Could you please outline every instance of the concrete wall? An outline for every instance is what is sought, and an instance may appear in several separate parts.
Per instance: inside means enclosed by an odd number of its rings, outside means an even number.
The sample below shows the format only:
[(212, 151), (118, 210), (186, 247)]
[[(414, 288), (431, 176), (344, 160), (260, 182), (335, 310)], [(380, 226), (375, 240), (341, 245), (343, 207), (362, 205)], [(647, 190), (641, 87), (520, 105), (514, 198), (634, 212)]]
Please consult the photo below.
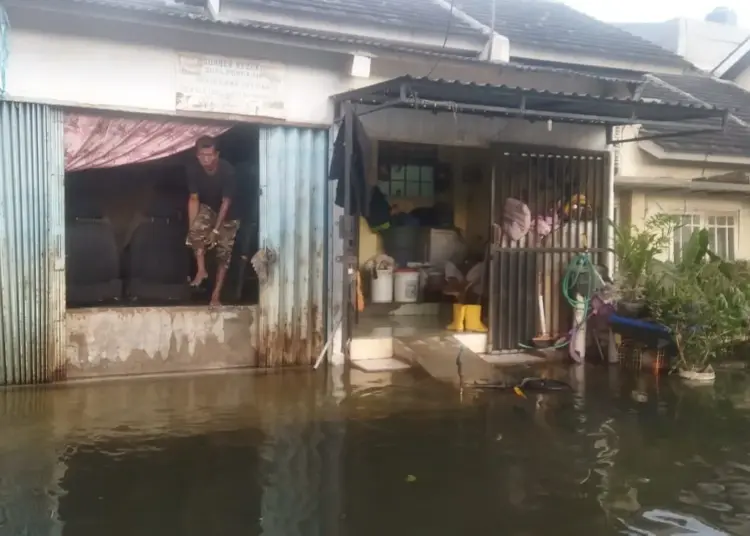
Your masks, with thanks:
[(674, 192), (666, 190), (657, 191), (635, 190), (618, 193), (621, 217), (624, 222), (630, 222), (636, 225), (640, 225), (651, 216), (658, 214), (669, 214), (673, 215), (686, 214), (714, 214), (734, 216), (737, 220), (737, 230), (735, 238), (735, 258), (740, 259), (750, 259), (750, 198), (733, 194), (713, 194)]
[[(176, 115), (176, 93), (179, 88), (177, 73), (180, 52), (200, 53), (239, 59), (265, 61), (285, 65), (283, 82), (280, 92), (285, 105), (284, 120), (293, 123), (330, 124), (334, 111), (328, 97), (342, 89), (339, 79), (346, 71), (345, 56), (302, 50), (293, 51), (234, 38), (204, 38), (175, 30), (168, 30), (136, 42), (129, 35), (121, 35), (128, 27), (104, 24), (94, 28), (82, 28), (79, 23), (68, 21), (68, 26), (45, 27), (46, 21), (40, 21), (31, 28), (14, 27), (10, 34), (10, 50), (7, 73), (7, 91), (11, 99), (96, 108)], [(179, 112), (183, 115), (201, 116), (203, 114)]]
[[(735, 216), (738, 220), (737, 231), (736, 258), (750, 258), (750, 196), (736, 193), (690, 193), (668, 189), (618, 188), (616, 196), (621, 222), (642, 225), (645, 220), (656, 214), (680, 214), (687, 213), (710, 214), (726, 214)], [(695, 179), (720, 175), (741, 169), (736, 166), (709, 164), (698, 162), (674, 162), (659, 160), (642, 149), (638, 143), (626, 143), (619, 147), (620, 169), (619, 176), (662, 179), (662, 178), (684, 180), (686, 183)], [(635, 128), (626, 128), (623, 134), (624, 139), (636, 136), (639, 131)]]
[[(698, 178), (720, 175), (736, 170), (737, 166), (707, 163), (699, 161), (691, 162), (680, 161), (676, 162), (661, 160), (651, 155), (637, 142), (629, 142), (618, 146), (620, 167), (618, 175), (629, 177), (643, 177), (666, 178), (690, 180)], [(620, 139), (626, 139), (637, 137), (639, 133), (639, 129), (635, 127), (625, 127)], [(643, 145), (646, 145), (654, 142), (647, 142)]]
[(238, 367), (256, 367), (256, 338), (255, 321), (257, 313), (257, 306), (243, 306), (223, 307), (219, 312), (200, 306), (196, 307), (169, 307), (99, 308), (70, 310), (67, 314), (68, 344), (67, 352), (68, 378), (192, 371)]

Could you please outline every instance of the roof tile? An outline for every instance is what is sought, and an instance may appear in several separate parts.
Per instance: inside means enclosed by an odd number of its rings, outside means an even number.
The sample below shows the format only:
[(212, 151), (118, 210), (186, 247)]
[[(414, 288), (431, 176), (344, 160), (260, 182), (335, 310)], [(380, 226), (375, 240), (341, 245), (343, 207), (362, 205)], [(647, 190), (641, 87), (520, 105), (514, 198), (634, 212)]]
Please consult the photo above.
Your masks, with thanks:
[[(641, 62), (652, 62), (662, 65), (689, 67), (689, 63), (675, 54), (617, 27), (595, 19), (562, 3), (543, 0), (495, 0), (495, 31), (509, 38), (513, 56), (513, 45), (565, 53)], [(491, 26), (492, 0), (455, 0), (458, 8), (483, 24)]]
[(231, 0), (234, 4), (266, 10), (277, 10), (302, 15), (316, 15), (331, 20), (347, 21), (438, 32), (446, 32), (450, 20), (450, 32), (455, 35), (469, 35), (482, 36), (482, 32), (444, 9), (431, 0), (264, 0)]
[[(750, 157), (750, 118), (750, 94), (733, 83), (724, 81), (705, 75), (659, 75), (658, 79), (666, 85), (648, 84), (643, 93), (643, 98), (648, 98), (698, 104), (702, 103), (730, 110), (732, 114), (724, 131), (670, 138), (655, 139), (652, 141), (669, 152), (676, 152), (730, 156)], [(697, 122), (705, 126), (719, 126), (716, 120), (693, 122), (693, 129)], [(666, 132), (649, 127), (648, 134), (658, 134)]]

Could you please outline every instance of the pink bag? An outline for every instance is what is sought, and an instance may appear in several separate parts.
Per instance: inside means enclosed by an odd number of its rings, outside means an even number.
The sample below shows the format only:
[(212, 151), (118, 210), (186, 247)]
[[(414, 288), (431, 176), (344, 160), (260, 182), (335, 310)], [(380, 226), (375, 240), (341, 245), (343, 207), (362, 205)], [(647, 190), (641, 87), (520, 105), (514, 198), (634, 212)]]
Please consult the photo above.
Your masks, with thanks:
[(505, 203), (503, 214), (503, 231), (510, 241), (518, 241), (525, 237), (528, 233), (531, 225), (531, 213), (529, 207), (521, 201), (513, 198), (508, 198)]

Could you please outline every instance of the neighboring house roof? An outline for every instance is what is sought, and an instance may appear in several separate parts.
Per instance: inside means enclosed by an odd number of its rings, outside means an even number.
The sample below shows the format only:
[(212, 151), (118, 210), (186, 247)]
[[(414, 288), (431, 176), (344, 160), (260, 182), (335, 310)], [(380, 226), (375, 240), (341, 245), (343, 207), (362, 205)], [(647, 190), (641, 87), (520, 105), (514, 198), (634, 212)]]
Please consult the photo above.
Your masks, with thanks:
[(283, 11), (284, 13), (301, 16), (316, 16), (334, 22), (353, 22), (427, 31), (432, 32), (445, 32), (450, 24), (450, 33), (454, 35), (483, 35), (480, 30), (440, 7), (432, 0), (268, 0), (225, 0), (225, 3), (249, 7), (266, 11)]
[[(654, 44), (617, 27), (598, 20), (559, 2), (540, 0), (495, 0), (495, 31), (510, 39), (512, 57), (514, 45), (539, 50), (546, 50), (562, 53), (679, 67), (690, 67), (689, 63), (681, 57)], [(492, 25), (492, 2), (488, 0), (455, 0), (456, 7), (488, 27)], [(571, 58), (571, 63), (576, 63), (575, 58)]]
[(297, 27), (246, 20), (234, 20), (214, 19), (207, 14), (203, 8), (190, 4), (191, 0), (182, 1), (166, 0), (40, 0), (19, 0), (15, 2), (10, 0), (10, 3), (25, 7), (37, 4), (47, 7), (51, 5), (64, 6), (77, 5), (123, 13), (139, 14), (153, 21), (152, 17), (171, 18), (194, 23), (215, 24), (254, 31), (259, 35), (278, 35), (300, 40), (305, 43), (317, 42), (356, 46), (357, 48), (388, 51), (457, 59), (475, 58), (475, 54), (470, 51), (435, 46), (409, 47), (388, 41), (334, 32), (312, 31)]
[[(650, 65), (688, 68), (693, 67), (682, 58), (630, 33), (581, 13), (561, 3), (545, 0), (496, 0), (495, 32), (509, 38), (512, 57), (523, 61), (523, 56), (512, 51), (524, 48), (571, 55), (570, 65), (576, 65), (576, 55), (618, 60)], [(450, 0), (376, 0), (224, 0), (224, 6), (231, 5), (284, 14), (317, 16), (326, 20), (370, 24), (404, 28), (413, 31), (448, 32), (455, 36), (487, 38), (481, 26), (491, 27), (491, 0), (455, 0), (452, 19), (449, 11)], [(443, 47), (398, 44), (392, 41), (347, 33), (332, 26), (330, 31), (307, 30), (304, 25), (278, 24), (242, 19), (212, 19), (198, 6), (198, 0), (48, 0), (44, 3), (75, 3), (183, 18), (247, 28), (267, 33), (276, 33), (304, 39), (326, 41), (407, 52), (424, 52), (440, 55), (462, 57), (478, 56), (481, 51), (460, 50)], [(24, 0), (23, 4), (31, 4), (35, 0)]]
[[(540, 0), (495, 0), (495, 32), (509, 38), (511, 56), (521, 59), (514, 51), (518, 47), (536, 50), (622, 60), (664, 66), (690, 68), (690, 64), (679, 56), (637, 36), (577, 11), (559, 2)], [(228, 4), (298, 15), (315, 15), (326, 19), (376, 24), (430, 31), (443, 31), (448, 29), (451, 0), (379, 0), (375, 2), (370, 0), (223, 0)], [(492, 0), (453, 0), (454, 15), (450, 23), (450, 35), (485, 35), (477, 26), (492, 27)], [(473, 19), (478, 24), (472, 24), (466, 18)], [(577, 59), (571, 58), (571, 64), (575, 64)]]
[[(732, 110), (724, 132), (720, 131), (686, 136), (651, 140), (666, 152), (705, 155), (740, 157), (746, 158), (750, 156), (750, 94), (732, 82), (720, 80), (705, 74), (691, 75), (660, 75), (656, 77), (650, 77), (653, 81), (645, 86), (641, 97), (667, 101), (710, 105)], [(709, 127), (719, 125), (717, 120), (693, 121), (693, 128), (698, 125)], [(666, 133), (657, 129), (651, 128), (641, 135)]]

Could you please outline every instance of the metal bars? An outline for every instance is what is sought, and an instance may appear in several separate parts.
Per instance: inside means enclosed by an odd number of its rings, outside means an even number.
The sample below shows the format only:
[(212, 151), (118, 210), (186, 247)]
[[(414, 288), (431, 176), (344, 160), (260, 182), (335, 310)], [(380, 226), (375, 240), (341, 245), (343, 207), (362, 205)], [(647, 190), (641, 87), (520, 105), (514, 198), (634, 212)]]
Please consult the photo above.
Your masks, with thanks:
[[(491, 209), (495, 229), (490, 274), (490, 299), (489, 308), (490, 330), (490, 350), (497, 352), (518, 351), (521, 345), (529, 344), (534, 337), (546, 335), (552, 338), (566, 334), (572, 324), (572, 310), (565, 297), (562, 280), (574, 253), (590, 252), (594, 263), (604, 263), (607, 245), (608, 205), (607, 180), (609, 165), (607, 154), (574, 154), (512, 150), (501, 150), (494, 156)], [(532, 230), (521, 240), (513, 241), (502, 232), (505, 203), (510, 198), (518, 199), (528, 206), (532, 215)], [(552, 228), (550, 233), (541, 232), (546, 222)]]

